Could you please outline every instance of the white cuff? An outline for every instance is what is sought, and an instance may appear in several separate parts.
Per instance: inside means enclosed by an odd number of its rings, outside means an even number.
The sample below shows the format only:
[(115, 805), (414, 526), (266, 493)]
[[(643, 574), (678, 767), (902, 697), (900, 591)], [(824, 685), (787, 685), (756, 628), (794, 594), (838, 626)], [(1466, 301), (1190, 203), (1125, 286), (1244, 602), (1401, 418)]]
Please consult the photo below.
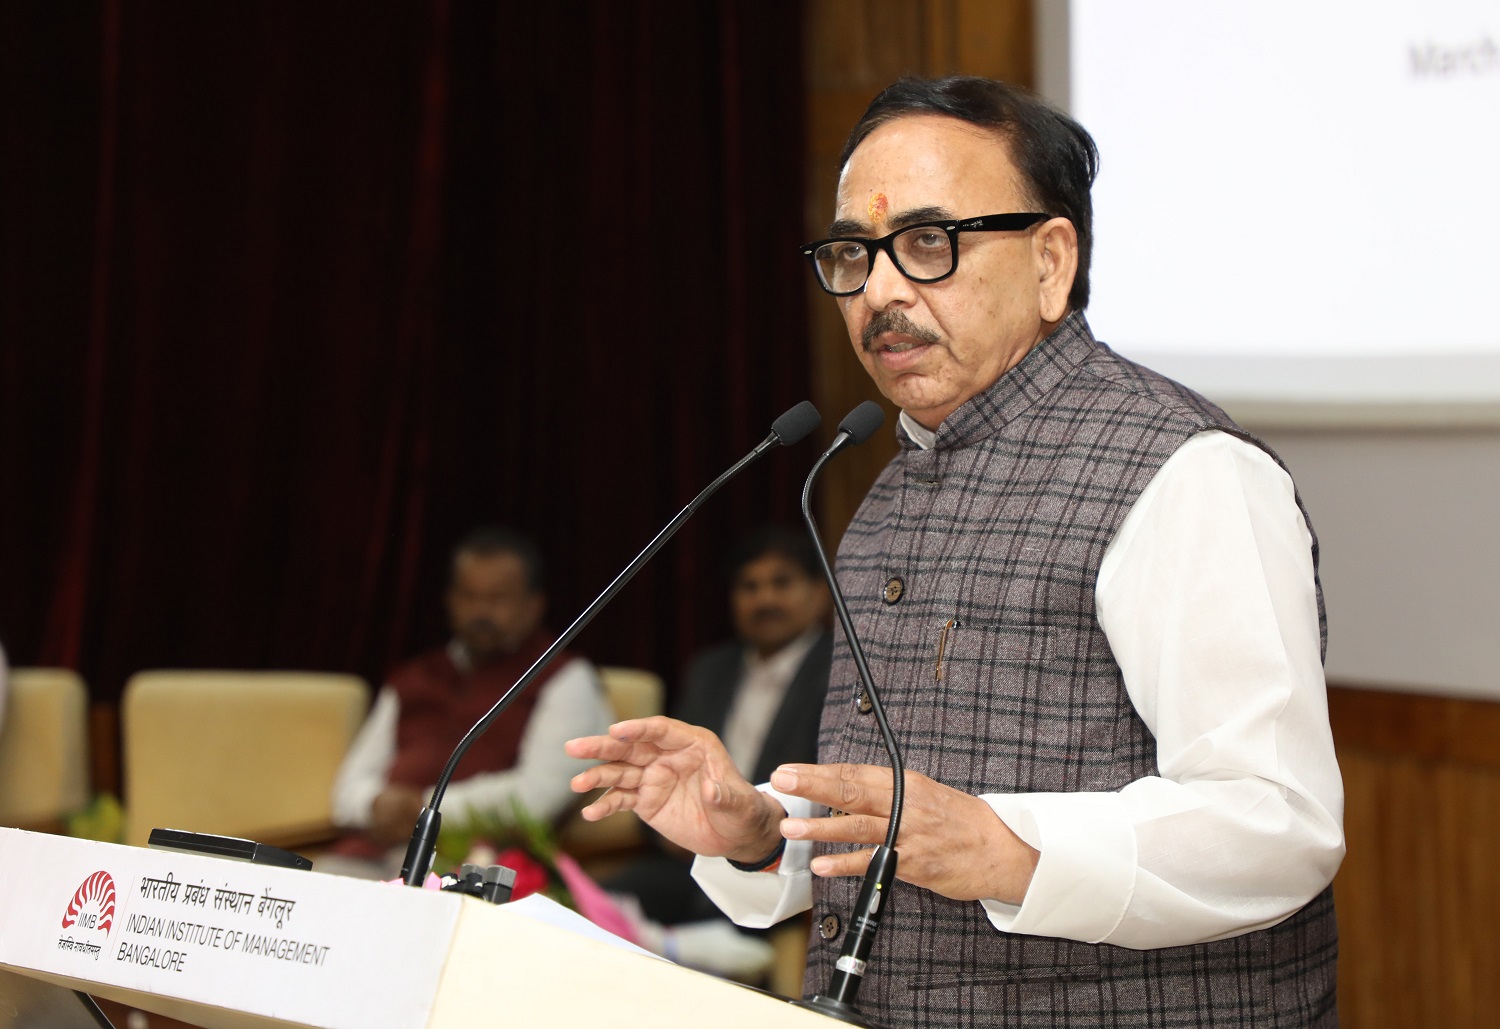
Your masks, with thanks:
[(1099, 942), (1107, 938), (1120, 923), (1131, 901), (1137, 862), (1134, 829), (1116, 793), (1085, 793), (1059, 794), (985, 795), (981, 797), (1019, 838), (1040, 852), (1038, 864), (1021, 906), (993, 900), (980, 901), (995, 929), (1013, 933)]
[[(749, 928), (766, 928), (811, 907), (811, 875), (809, 868), (813, 848), (810, 841), (786, 841), (781, 861), (774, 873), (739, 871), (721, 857), (696, 857), (692, 867), (692, 876), (707, 896), (736, 924)], [(790, 817), (811, 817), (814, 806), (804, 799), (781, 794), (763, 783), (757, 788), (779, 800)]]

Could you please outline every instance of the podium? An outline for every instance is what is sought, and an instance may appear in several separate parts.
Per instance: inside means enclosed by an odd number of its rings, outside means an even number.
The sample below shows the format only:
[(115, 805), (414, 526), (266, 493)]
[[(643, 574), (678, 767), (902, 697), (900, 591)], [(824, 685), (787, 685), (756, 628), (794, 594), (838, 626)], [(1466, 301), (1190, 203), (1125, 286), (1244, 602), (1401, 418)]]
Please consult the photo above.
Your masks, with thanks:
[(469, 897), (169, 851), (148, 850), (0, 828), (0, 968), (211, 1029), (305, 1026), (362, 1029), (438, 1029), (547, 1024), (652, 1029), (714, 1022), (720, 1029), (829, 1026), (831, 1021), (776, 998), (681, 967), (630, 947), (546, 901), (497, 906)]

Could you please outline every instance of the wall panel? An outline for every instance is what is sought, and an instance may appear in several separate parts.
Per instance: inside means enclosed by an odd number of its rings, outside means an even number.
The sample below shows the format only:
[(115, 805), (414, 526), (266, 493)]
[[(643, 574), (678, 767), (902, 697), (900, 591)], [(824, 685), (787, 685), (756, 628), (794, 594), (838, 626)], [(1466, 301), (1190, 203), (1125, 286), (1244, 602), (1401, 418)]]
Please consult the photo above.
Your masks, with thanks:
[[(1031, 5), (1023, 0), (813, 0), (806, 7), (805, 79), (808, 91), (808, 192), (805, 200), (807, 239), (819, 238), (832, 218), (838, 154), (846, 136), (876, 93), (902, 75), (980, 74), (1031, 86), (1034, 74)], [(838, 540), (870, 484), (895, 451), (894, 428), (895, 408), (882, 399), (854, 356), (834, 300), (818, 290), (810, 271), (805, 282), (809, 297), (815, 400), (831, 427), (849, 410), (865, 399), (883, 400), (889, 422), (873, 440), (832, 463), (821, 479), (820, 521), (830, 542)]]
[(1344, 1024), (1362, 1029), (1402, 1029), (1413, 1026), (1475, 1027), (1492, 1025), (1500, 1003), (1500, 948), (1495, 931), (1500, 907), (1500, 703), (1335, 687), (1330, 689), (1330, 714), (1346, 790), (1345, 826), (1349, 853), (1335, 883), (1341, 937), (1340, 1001)]

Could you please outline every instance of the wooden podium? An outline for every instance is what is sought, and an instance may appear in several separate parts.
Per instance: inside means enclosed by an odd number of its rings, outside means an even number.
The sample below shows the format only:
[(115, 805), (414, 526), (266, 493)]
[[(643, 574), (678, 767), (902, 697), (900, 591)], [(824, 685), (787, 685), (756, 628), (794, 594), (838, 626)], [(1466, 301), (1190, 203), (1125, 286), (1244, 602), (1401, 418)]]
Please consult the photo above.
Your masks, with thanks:
[(557, 906), (537, 899), (498, 907), (467, 897), (175, 852), (148, 850), (0, 828), (0, 965), (13, 972), (213, 1029), (283, 1026), (412, 1029), (555, 1024), (619, 1029), (701, 1025), (710, 1020), (723, 1029), (831, 1025), (825, 1017), (634, 950)]

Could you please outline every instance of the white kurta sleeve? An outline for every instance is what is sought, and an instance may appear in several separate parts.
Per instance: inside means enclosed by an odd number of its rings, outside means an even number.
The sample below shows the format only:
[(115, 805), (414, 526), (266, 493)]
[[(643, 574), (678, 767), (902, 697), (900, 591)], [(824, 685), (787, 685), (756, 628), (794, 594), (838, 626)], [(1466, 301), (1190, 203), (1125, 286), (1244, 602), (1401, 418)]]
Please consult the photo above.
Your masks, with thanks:
[(991, 795), (984, 798), (1004, 821), (1042, 855), (1022, 905), (982, 902), (997, 929), (1140, 948), (1182, 945), (1231, 936), (1275, 924), (1296, 911), (1329, 884), (1343, 856), (1342, 787), (1328, 721), (1309, 534), (1287, 475), (1263, 450), (1215, 430), (1194, 437), (1166, 462), (1133, 507), (1104, 557), (1096, 590), (1098, 618), (1122, 671), (1131, 702), (1157, 741), (1159, 775), (1140, 779), (1116, 793)]
[(336, 825), (351, 829), (362, 829), (370, 826), (372, 803), (385, 786), (389, 768), (394, 758), (400, 702), (394, 690), (387, 686), (381, 689), (373, 706), (346, 754), (335, 779), (332, 796), (332, 817)]
[(450, 785), (441, 804), (446, 817), (459, 823), (477, 814), (508, 815), (513, 800), (519, 801), (530, 815), (548, 822), (559, 815), (576, 799), (568, 781), (595, 762), (571, 758), (564, 751), (564, 743), (573, 738), (605, 734), (614, 717), (593, 664), (575, 657), (543, 685), (523, 734), (514, 767), (503, 771), (479, 774)]

